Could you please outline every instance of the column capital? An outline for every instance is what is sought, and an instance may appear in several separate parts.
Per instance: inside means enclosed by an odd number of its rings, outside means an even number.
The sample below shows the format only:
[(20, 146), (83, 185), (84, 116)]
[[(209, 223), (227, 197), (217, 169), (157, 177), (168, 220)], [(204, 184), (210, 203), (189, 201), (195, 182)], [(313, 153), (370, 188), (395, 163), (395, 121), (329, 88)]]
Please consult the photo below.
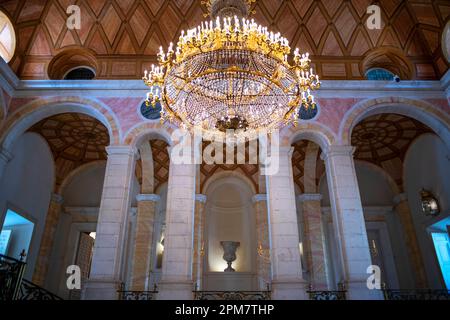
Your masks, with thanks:
[(403, 202), (408, 200), (407, 195), (406, 193), (401, 193), (397, 195), (393, 198), (394, 207), (395, 206), (396, 206)]
[(108, 156), (113, 155), (126, 155), (138, 157), (138, 152), (137, 148), (130, 146), (110, 146), (105, 148), (108, 154)]
[(64, 200), (62, 196), (62, 195), (54, 193), (51, 196), (51, 201), (57, 204), (62, 204)]
[(267, 194), (257, 194), (252, 197), (252, 202), (255, 203), (266, 201), (267, 201)]
[(321, 159), (325, 161), (330, 157), (337, 156), (353, 156), (354, 153), (356, 149), (355, 147), (346, 145), (332, 145), (327, 148), (327, 149), (323, 151), (321, 155)]
[(196, 194), (195, 197), (195, 201), (203, 203), (206, 203), (207, 199), (207, 196), (202, 194)]
[(298, 196), (297, 199), (302, 202), (311, 201), (321, 201), (323, 198), (322, 194), (309, 194), (305, 193)]
[(9, 151), (2, 147), (0, 147), (0, 161), (2, 161), (6, 164), (7, 163), (11, 160), (12, 160), (13, 156)]
[(139, 202), (156, 202), (160, 201), (160, 196), (156, 194), (139, 194), (136, 196), (136, 200)]

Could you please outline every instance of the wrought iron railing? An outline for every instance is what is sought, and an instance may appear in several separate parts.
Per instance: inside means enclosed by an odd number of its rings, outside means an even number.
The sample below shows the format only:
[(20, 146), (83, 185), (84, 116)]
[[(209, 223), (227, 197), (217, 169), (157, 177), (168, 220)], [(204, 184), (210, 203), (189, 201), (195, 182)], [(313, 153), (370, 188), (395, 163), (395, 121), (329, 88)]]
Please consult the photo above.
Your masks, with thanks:
[(14, 300), (18, 297), (26, 264), (22, 261), (2, 255), (0, 255), (0, 300)]
[(158, 291), (154, 290), (156, 291), (118, 291), (120, 300), (136, 300), (140, 301), (151, 300), (155, 300), (157, 295)]
[(450, 300), (450, 290), (435, 290), (429, 289), (417, 290), (413, 289), (409, 290), (398, 290), (384, 289), (383, 291), (385, 300)]
[(312, 300), (346, 300), (346, 288), (344, 283), (339, 283), (337, 284), (338, 290), (330, 290), (332, 291), (326, 290), (314, 290), (312, 284), (309, 285), (309, 289), (307, 292), (309, 295), (309, 299)]
[(62, 300), (62, 298), (39, 286), (25, 279), (22, 279), (22, 282), (20, 288), (19, 293), (16, 299), (19, 300)]
[(25, 262), (9, 257), (0, 254), (0, 300), (62, 300), (61, 298), (23, 278), (25, 270), (26, 264)]
[(194, 299), (197, 300), (271, 300), (271, 291), (194, 291)]
[(346, 300), (346, 291), (308, 291), (309, 296), (310, 300)]

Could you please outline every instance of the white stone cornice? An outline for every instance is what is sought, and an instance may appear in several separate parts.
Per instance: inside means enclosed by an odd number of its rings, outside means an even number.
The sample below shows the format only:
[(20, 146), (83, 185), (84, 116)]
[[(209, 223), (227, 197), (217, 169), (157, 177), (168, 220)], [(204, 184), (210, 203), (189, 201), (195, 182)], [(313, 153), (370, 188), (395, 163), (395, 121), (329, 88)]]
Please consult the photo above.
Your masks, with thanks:
[(202, 203), (206, 203), (207, 199), (207, 196), (202, 194), (196, 194), (195, 197), (195, 201)]
[(353, 157), (356, 148), (352, 146), (344, 145), (332, 145), (327, 148), (327, 149), (323, 151), (321, 155), (321, 159), (325, 161), (330, 157), (339, 156), (349, 156)]
[(137, 149), (135, 147), (129, 146), (110, 146), (105, 148), (108, 154), (108, 156), (113, 155), (128, 155), (132, 156), (137, 157), (138, 153)]
[[(101, 80), (79, 81), (49, 80), (19, 80), (6, 63), (4, 67), (0, 67), (0, 81), (12, 97), (44, 97), (52, 95), (66, 95), (108, 97), (144, 97), (148, 89), (141, 80)], [(445, 81), (402, 81), (398, 83), (391, 81), (345, 80), (323, 80), (320, 88), (317, 92), (318, 98), (371, 98), (394, 96), (422, 99), (431, 98), (445, 98)]]
[(401, 193), (397, 195), (393, 198), (394, 207), (395, 206), (396, 206), (402, 202), (407, 201), (408, 197), (407, 199), (407, 194), (405, 193)]
[(263, 201), (267, 201), (267, 194), (257, 194), (252, 197), (252, 202), (255, 203), (261, 202)]
[(306, 193), (298, 196), (297, 199), (302, 202), (309, 201), (321, 201), (323, 198), (322, 194), (306, 194)]
[(54, 193), (51, 196), (51, 201), (56, 203), (58, 204), (62, 204), (64, 200), (62, 196), (62, 195)]
[(136, 200), (139, 202), (159, 202), (161, 198), (159, 195), (155, 194), (139, 194), (136, 196)]

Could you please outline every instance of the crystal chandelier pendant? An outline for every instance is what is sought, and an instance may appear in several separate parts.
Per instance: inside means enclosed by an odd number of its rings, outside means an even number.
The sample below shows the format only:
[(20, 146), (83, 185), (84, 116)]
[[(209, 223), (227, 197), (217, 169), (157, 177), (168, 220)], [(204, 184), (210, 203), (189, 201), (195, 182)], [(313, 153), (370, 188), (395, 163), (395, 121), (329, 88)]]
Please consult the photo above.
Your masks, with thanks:
[(160, 102), (162, 106), (162, 121), (169, 120), (189, 129), (200, 128), (206, 131), (223, 132), (230, 130), (238, 130), (242, 132), (265, 130), (271, 131), (289, 123), (296, 125), (298, 121), (299, 108), (316, 108), (316, 103), (312, 92), (320, 87), (319, 77), (314, 74), (308, 54), (302, 54), (296, 49), (290, 62), (291, 49), (288, 40), (279, 33), (275, 34), (254, 21), (246, 18), (254, 0), (204, 0), (211, 13), (212, 21), (203, 22), (197, 28), (182, 32), (176, 47), (171, 43), (167, 52), (160, 48), (158, 56), (159, 65), (145, 72), (143, 79), (150, 90), (147, 96), (147, 106), (154, 107)]

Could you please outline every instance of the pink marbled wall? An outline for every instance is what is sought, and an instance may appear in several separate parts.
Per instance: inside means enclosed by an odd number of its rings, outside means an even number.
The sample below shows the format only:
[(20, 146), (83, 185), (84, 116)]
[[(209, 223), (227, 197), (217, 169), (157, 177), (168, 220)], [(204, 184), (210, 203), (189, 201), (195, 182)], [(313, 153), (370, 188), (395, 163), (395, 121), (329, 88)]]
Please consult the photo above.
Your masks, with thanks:
[(105, 104), (110, 107), (113, 112), (115, 113), (119, 120), (120, 126), (124, 135), (134, 126), (139, 123), (143, 122), (143, 120), (139, 114), (140, 107), (144, 98), (129, 98), (117, 97), (115, 98), (104, 98), (98, 99)]
[(26, 98), (12, 98), (9, 105), (8, 114), (12, 114), (13, 113), (25, 105), (26, 105), (34, 100), (39, 99), (36, 97), (30, 97)]
[(336, 134), (338, 134), (340, 125), (345, 115), (354, 105), (363, 99), (348, 98), (338, 99), (334, 98), (330, 99), (323, 99), (318, 99), (318, 104), (320, 109), (320, 113), (318, 119), (317, 117), (317, 122), (322, 124), (326, 126), (332, 130)]

